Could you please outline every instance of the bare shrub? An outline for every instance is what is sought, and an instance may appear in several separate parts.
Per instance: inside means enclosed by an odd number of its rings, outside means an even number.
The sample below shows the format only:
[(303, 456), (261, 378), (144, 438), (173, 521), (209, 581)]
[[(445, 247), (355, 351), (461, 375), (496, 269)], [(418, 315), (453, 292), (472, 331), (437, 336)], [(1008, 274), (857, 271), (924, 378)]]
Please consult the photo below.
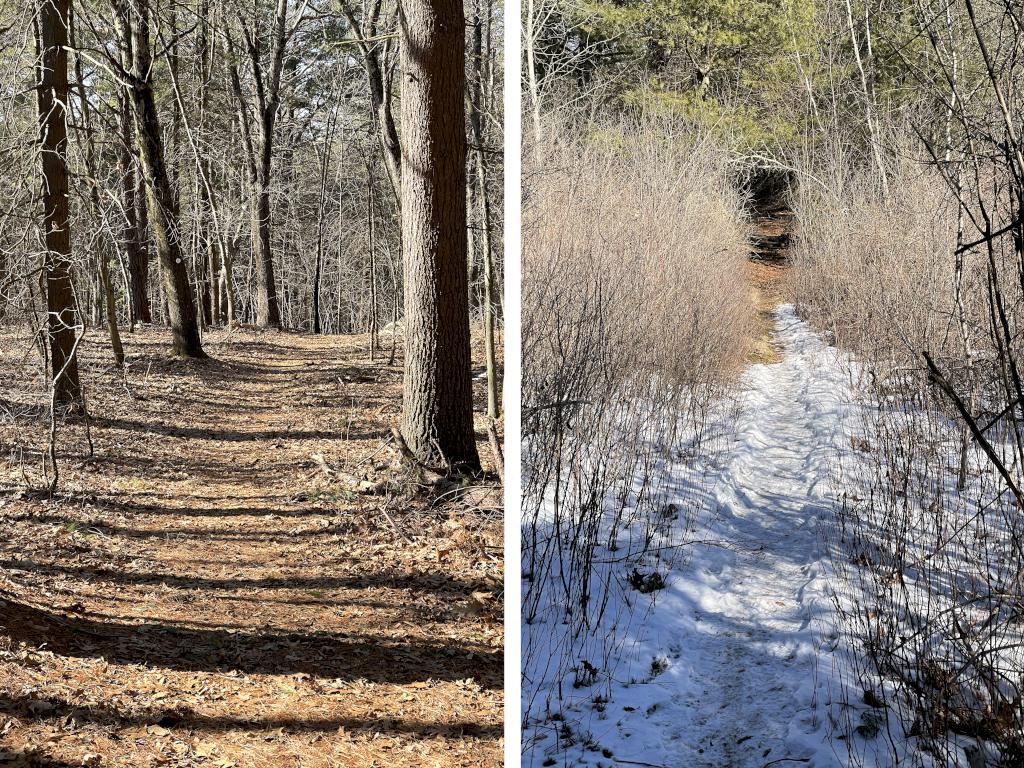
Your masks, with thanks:
[(819, 327), (828, 331), (835, 343), (855, 353), (871, 367), (870, 374), (882, 380), (909, 366), (920, 368), (920, 349), (944, 349), (957, 340), (941, 320), (953, 314), (953, 265), (939, 256), (950, 251), (955, 240), (955, 214), (949, 194), (939, 172), (906, 163), (887, 197), (880, 194), (874, 172), (843, 167), (837, 160), (819, 177), (829, 179), (827, 188), (806, 173), (793, 202), (800, 230), (793, 252), (795, 269), (793, 281), (801, 312)]
[[(1023, 751), (1024, 617), (1021, 580), (1024, 521), (1006, 487), (927, 368), (921, 353), (927, 350), (984, 423), (992, 422), (989, 439), (1012, 468), (1014, 450), (1006, 422), (1000, 421), (1002, 377), (987, 288), (988, 259), (978, 250), (951, 259), (963, 235), (959, 202), (936, 167), (906, 161), (889, 168), (889, 193), (882, 193), (873, 173), (830, 166), (810, 169), (795, 203), (802, 230), (796, 248), (796, 286), (801, 310), (852, 354), (850, 372), (863, 399), (850, 450), (838, 467), (846, 492), (832, 533), (839, 613), (853, 645), (849, 660), (864, 701), (848, 701), (841, 729), (852, 757), (862, 764), (879, 749), (902, 761), (907, 742), (916, 745), (907, 757), (911, 765), (974, 765), (986, 756), (995, 764), (1016, 765)], [(1011, 279), (1001, 281), (1019, 324), (1022, 295)], [(1012, 259), (1002, 259), (998, 272), (1012, 274)], [(830, 179), (828, 188), (812, 179)]]
[(728, 181), (725, 154), (686, 138), (665, 126), (618, 125), (589, 131), (578, 141), (553, 124), (545, 128), (546, 148), (534, 153), (524, 172), (523, 349), (524, 490), (523, 519), (525, 721), (535, 723), (548, 719), (558, 742), (574, 738), (562, 711), (550, 711), (565, 700), (550, 694), (561, 682), (585, 680), (606, 699), (613, 672), (608, 665), (627, 638), (638, 601), (628, 583), (631, 570), (639, 564), (645, 573), (672, 562), (701, 497), (673, 488), (664, 462), (692, 458), (707, 439), (708, 409), (719, 400), (743, 360), (755, 317), (743, 272), (749, 247), (740, 199)]

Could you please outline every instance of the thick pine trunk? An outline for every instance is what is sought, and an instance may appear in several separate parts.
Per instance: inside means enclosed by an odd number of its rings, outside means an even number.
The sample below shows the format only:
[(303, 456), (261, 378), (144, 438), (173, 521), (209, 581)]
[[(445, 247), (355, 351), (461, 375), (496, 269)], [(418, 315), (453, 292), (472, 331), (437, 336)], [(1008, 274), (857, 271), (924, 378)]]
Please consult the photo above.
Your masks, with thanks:
[(74, 293), (70, 278), (71, 246), (68, 187), (67, 150), (68, 59), (67, 55), (70, 0), (42, 0), (38, 7), (38, 24), (41, 65), (39, 72), (38, 104), (41, 136), (43, 223), (46, 252), (44, 258), (48, 318), (47, 322), (55, 404), (81, 411), (83, 404), (76, 354), (76, 331), (78, 320)]
[(469, 470), (480, 467), (473, 426), (470, 340), (466, 262), (466, 150), (464, 100), (465, 21), (462, 0), (408, 0), (401, 5), (402, 138), (404, 151), (401, 211), (405, 277), (406, 345), (402, 430), (408, 445), (420, 460), (433, 464), (441, 460)]

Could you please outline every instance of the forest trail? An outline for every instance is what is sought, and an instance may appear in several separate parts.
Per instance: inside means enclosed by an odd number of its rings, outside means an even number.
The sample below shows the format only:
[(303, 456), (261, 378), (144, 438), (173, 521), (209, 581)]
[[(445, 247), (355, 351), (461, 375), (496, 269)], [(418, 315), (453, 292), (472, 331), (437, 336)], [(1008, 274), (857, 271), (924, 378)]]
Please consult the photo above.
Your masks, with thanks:
[(830, 512), (828, 452), (833, 435), (822, 433), (838, 426), (837, 393), (844, 391), (837, 371), (822, 363), (823, 346), (786, 301), (790, 243), (795, 227), (793, 213), (777, 195), (755, 201), (755, 235), (748, 270), (760, 324), (751, 365), (743, 374), (739, 429), (712, 489), (713, 513), (705, 531), (695, 537), (715, 544), (697, 545), (678, 586), (692, 606), (693, 631), (682, 655), (689, 671), (685, 692), (672, 700), (691, 709), (687, 731), (666, 723), (670, 741), (685, 744), (681, 751), (668, 744), (669, 763), (715, 768), (758, 768), (766, 764), (804, 764), (816, 768), (837, 765), (827, 746), (827, 725), (821, 705), (829, 698), (829, 668), (821, 669), (823, 635), (834, 634), (829, 619), (831, 607), (824, 579), (825, 555), (816, 523)]
[[(751, 366), (744, 375), (738, 431), (724, 455), (724, 463), (709, 489), (711, 510), (692, 535), (696, 542), (685, 563), (676, 567), (652, 615), (655, 636), (671, 662), (667, 671), (654, 681), (663, 697), (647, 710), (643, 739), (656, 738), (661, 747), (648, 763), (707, 768), (757, 768), (773, 762), (823, 768), (840, 764), (829, 745), (827, 709), (831, 699), (832, 605), (826, 588), (826, 550), (819, 537), (818, 522), (830, 514), (828, 450), (838, 428), (844, 388), (841, 371), (824, 357), (830, 353), (788, 305), (781, 305), (775, 313), (776, 337), (783, 355), (780, 364)], [(617, 755), (634, 756), (638, 740), (628, 736)]]
[(747, 278), (751, 287), (751, 301), (757, 313), (757, 323), (749, 357), (752, 363), (777, 363), (781, 361), (781, 355), (775, 337), (775, 310), (777, 306), (790, 300), (787, 282), (787, 273), (791, 266), (790, 255), (791, 240), (796, 228), (794, 213), (779, 195), (754, 200), (754, 235), (752, 239), (753, 249), (747, 262)]
[[(167, 360), (165, 332), (149, 329), (126, 338), (132, 362), (126, 390), (108, 367), (101, 338), (86, 344), (83, 357), (90, 394), (95, 455), (89, 458), (80, 426), (64, 428), (61, 493), (51, 500), (0, 492), (0, 669), (0, 764), (35, 766), (492, 766), (500, 764), (502, 727), (501, 532), (500, 494), (485, 493), (471, 503), (430, 503), (396, 494), (361, 493), (342, 478), (385, 478), (390, 455), (383, 445), (401, 403), (401, 366), (367, 362), (366, 338), (239, 332), (228, 342), (220, 333), (205, 342), (213, 359), (202, 363)], [(4, 409), (18, 416), (0, 421), (0, 440), (8, 457), (21, 457), (35, 471), (45, 427), (16, 393), (33, 391), (13, 360), (0, 360)], [(8, 462), (0, 489), (23, 484), (16, 462)], [(481, 432), (483, 462), (493, 467)]]

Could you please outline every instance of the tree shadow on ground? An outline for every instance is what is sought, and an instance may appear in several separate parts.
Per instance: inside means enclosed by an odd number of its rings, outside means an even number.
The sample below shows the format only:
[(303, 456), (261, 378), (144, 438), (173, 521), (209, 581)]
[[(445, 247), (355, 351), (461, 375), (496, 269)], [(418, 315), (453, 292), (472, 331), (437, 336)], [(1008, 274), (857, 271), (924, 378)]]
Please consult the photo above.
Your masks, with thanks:
[[(115, 536), (130, 539), (167, 539), (215, 541), (274, 541), (293, 542), (297, 538), (321, 537), (327, 534), (354, 534), (361, 530), (360, 524), (349, 518), (333, 519), (324, 511), (324, 518), (331, 524), (307, 529), (272, 528), (267, 530), (241, 530), (230, 528), (165, 527), (159, 528), (145, 528), (124, 526), (100, 521), (83, 522), (71, 516), (48, 514), (27, 514), (10, 516), (16, 522), (26, 521), (38, 524), (69, 525), (73, 524), (85, 531), (111, 537)], [(191, 560), (194, 564), (200, 561)]]
[(285, 630), (244, 631), (188, 628), (165, 622), (130, 624), (93, 621), (83, 617), (59, 615), (37, 607), (7, 599), (0, 617), (0, 629), (14, 641), (37, 647), (45, 645), (51, 652), (64, 656), (102, 658), (112, 662), (139, 664), (192, 672), (230, 672), (284, 675), (302, 673), (321, 678), (401, 684), (434, 680), (452, 681), (472, 678), (483, 687), (496, 690), (502, 686), (502, 654), (494, 649), (449, 641), (357, 635), (323, 632), (289, 632)]
[[(124, 502), (111, 498), (100, 497), (90, 500), (91, 504), (98, 509), (111, 509), (119, 513), (129, 515), (165, 515), (184, 518), (191, 517), (234, 517), (245, 516), (262, 517), (273, 516), (282, 518), (321, 517), (335, 514), (335, 510), (322, 506), (305, 506), (297, 508), (289, 508), (285, 506), (294, 502), (286, 498), (278, 496), (266, 496), (255, 499), (226, 499), (222, 497), (190, 496), (188, 506), (134, 502)], [(247, 502), (247, 506), (201, 506), (197, 503), (203, 501), (240, 501)], [(260, 506), (252, 502), (262, 502), (265, 506)], [(108, 497), (114, 495), (107, 492)]]
[(144, 434), (149, 433), (186, 439), (214, 440), (220, 442), (238, 442), (276, 440), (367, 440), (383, 438), (388, 432), (384, 429), (344, 433), (324, 430), (278, 429), (243, 431), (220, 430), (210, 427), (195, 427), (156, 423), (152, 420), (133, 420), (113, 417), (93, 416), (92, 423), (95, 427), (122, 430), (135, 434)]
[(0, 570), (38, 573), (50, 577), (59, 575), (123, 585), (137, 585), (158, 584), (180, 589), (226, 591), (240, 589), (378, 589), (405, 589), (442, 594), (468, 594), (480, 586), (479, 582), (461, 580), (446, 576), (442, 579), (436, 574), (407, 571), (381, 571), (333, 577), (329, 576), (302, 577), (298, 575), (270, 576), (259, 578), (208, 578), (167, 573), (132, 573), (113, 569), (71, 565), (39, 563), (26, 560), (1, 559)]
[(85, 768), (81, 762), (70, 763), (51, 758), (44, 755), (20, 751), (5, 750), (0, 747), (0, 765), (4, 768)]
[(79, 726), (145, 727), (152, 725), (202, 733), (217, 733), (238, 730), (254, 731), (317, 732), (335, 733), (340, 729), (353, 733), (367, 730), (395, 735), (457, 739), (466, 737), (499, 738), (503, 732), (502, 724), (485, 725), (464, 721), (437, 723), (414, 719), (391, 718), (329, 717), (298, 718), (269, 715), (257, 717), (200, 714), (187, 707), (156, 708), (146, 711), (126, 713), (106, 703), (79, 705), (55, 696), (8, 695), (0, 694), (0, 711), (22, 719), (66, 721), (72, 720)]

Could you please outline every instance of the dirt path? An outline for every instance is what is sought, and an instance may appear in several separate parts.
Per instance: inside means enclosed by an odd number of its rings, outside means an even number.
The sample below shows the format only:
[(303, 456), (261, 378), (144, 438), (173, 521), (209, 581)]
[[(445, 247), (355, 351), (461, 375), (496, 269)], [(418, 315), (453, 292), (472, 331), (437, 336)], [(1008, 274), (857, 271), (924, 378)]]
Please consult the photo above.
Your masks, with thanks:
[[(349, 475), (379, 479), (391, 471), (383, 442), (400, 404), (401, 367), (367, 363), (365, 339), (243, 333), (227, 343), (219, 334), (206, 343), (214, 360), (204, 363), (167, 361), (164, 332), (149, 330), (130, 337), (131, 371), (127, 391), (107, 369), (99, 339), (85, 348), (96, 454), (90, 459), (79, 426), (66, 430), (61, 496), (49, 500), (0, 493), (0, 722), (0, 765), (77, 766), (491, 766), (501, 764), (501, 518), (498, 495), (481, 491), (469, 502), (434, 504), (400, 495), (354, 493)], [(21, 461), (36, 475), (43, 427), (27, 408), (33, 384), (11, 355), (0, 361), (0, 396), (9, 414), (0, 416), (1, 489), (23, 486)], [(0, 350), (17, 349), (6, 336)]]
[(791, 266), (790, 255), (791, 240), (795, 232), (796, 224), (793, 213), (778, 196), (755, 201), (753, 250), (747, 264), (748, 279), (751, 286), (752, 302), (758, 313), (757, 332), (752, 344), (750, 362), (774, 364), (782, 360), (781, 352), (774, 336), (775, 322), (775, 309), (778, 305), (793, 300), (788, 291), (787, 274)]

